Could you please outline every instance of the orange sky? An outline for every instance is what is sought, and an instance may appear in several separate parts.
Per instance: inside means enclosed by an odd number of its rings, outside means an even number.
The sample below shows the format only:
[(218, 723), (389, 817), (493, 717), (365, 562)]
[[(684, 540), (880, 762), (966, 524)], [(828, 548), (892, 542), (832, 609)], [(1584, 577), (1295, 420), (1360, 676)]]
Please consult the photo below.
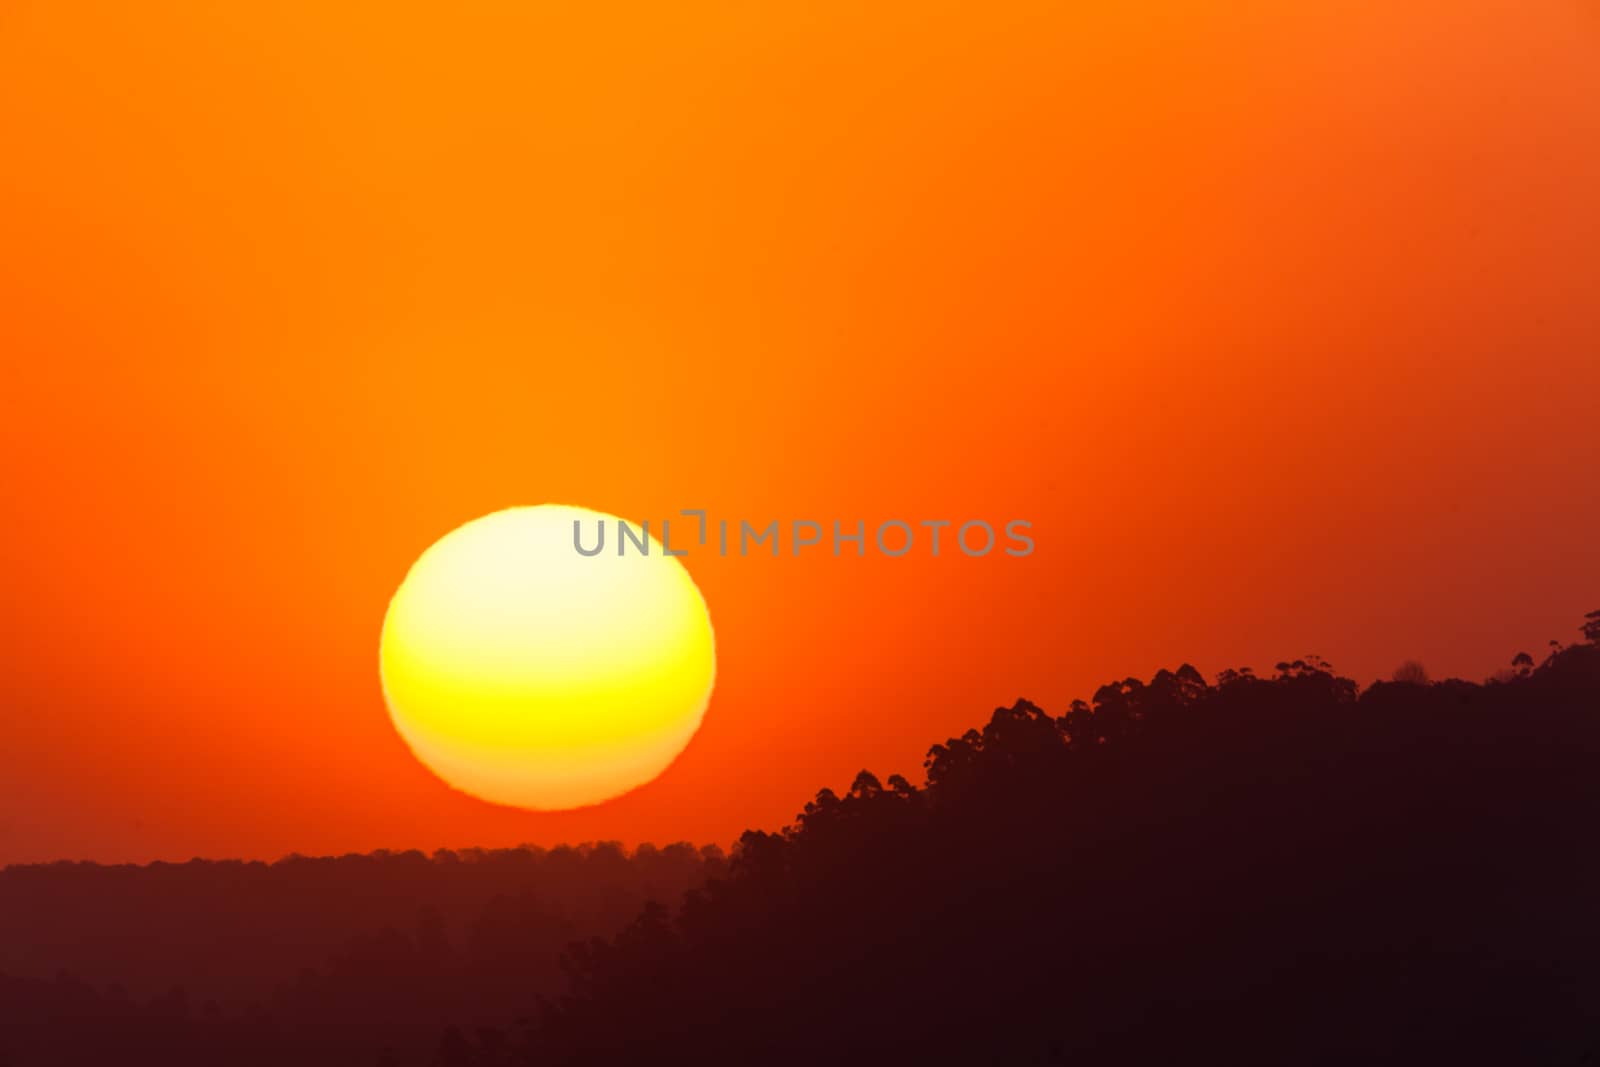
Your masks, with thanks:
[[(0, 11), (0, 434), (4, 460), (0, 860), (181, 858), (592, 839), (730, 841), (745, 826), (779, 826), (821, 785), (843, 786), (861, 766), (918, 776), (924, 749), (1022, 694), (1054, 709), (1110, 678), (1191, 660), (1206, 671), (1316, 651), (1365, 682), (1416, 656), (1435, 673), (1479, 677), (1574, 627), (1600, 597), (1600, 11), (1591, 4), (1519, 0), (981, 5), (570, 5), (465, 5), (397, 13), (393, 5), (81, 5), (20, 0)], [(651, 520), (697, 505), (728, 519), (1031, 519), (1038, 547), (1031, 558), (688, 558), (719, 634), (720, 682), (701, 734), (661, 780), (620, 800), (576, 813), (534, 816), (454, 794), (411, 757), (388, 723), (377, 684), (377, 637), (388, 597), (418, 552), (460, 522), (508, 505), (558, 500)]]

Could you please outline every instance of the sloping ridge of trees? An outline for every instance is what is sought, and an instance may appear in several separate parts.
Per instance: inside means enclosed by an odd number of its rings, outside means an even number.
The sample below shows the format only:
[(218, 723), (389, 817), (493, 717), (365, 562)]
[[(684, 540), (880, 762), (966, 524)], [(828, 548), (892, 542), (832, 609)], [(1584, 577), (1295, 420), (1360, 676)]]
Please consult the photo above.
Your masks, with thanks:
[(825, 788), (784, 831), (744, 833), (723, 876), (688, 894), (675, 914), (654, 903), (616, 937), (574, 945), (562, 960), (572, 983), (516, 1040), (447, 1033), (435, 1059), (440, 1065), (649, 1063), (666, 1053), (703, 1063), (1595, 1063), (1600, 1039), (1600, 611), (1587, 617), (1584, 645), (1555, 649), (1539, 667), (1524, 653), (1491, 682), (1377, 682), (1363, 691), (1316, 658), (1279, 664), (1271, 677), (1226, 670), (1213, 686), (1190, 666), (1109, 685), (1055, 717), (1025, 699), (995, 711), (987, 725), (929, 750), (924, 787), (862, 771), (842, 797)]

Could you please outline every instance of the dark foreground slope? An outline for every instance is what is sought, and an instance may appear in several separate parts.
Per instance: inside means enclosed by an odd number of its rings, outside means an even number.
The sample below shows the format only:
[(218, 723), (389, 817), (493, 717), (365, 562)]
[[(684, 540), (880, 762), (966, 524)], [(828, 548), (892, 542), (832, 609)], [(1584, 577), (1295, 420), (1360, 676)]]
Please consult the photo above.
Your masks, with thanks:
[[(1595, 1063), (1600, 1032), (1600, 647), (1585, 644), (1493, 684), (1378, 684), (1363, 692), (1315, 663), (1284, 664), (1270, 680), (1230, 672), (1210, 687), (1191, 668), (1104, 688), (1057, 718), (1024, 701), (996, 712), (986, 727), (931, 750), (925, 789), (861, 774), (845, 797), (824, 790), (784, 834), (746, 833), (726, 877), (690, 894), (679, 915), (651, 907), (620, 937), (575, 948), (566, 958), (575, 985), (515, 1050), (530, 1063), (613, 1064), (687, 1060), (704, 1063), (1444, 1064)], [(450, 1034), (441, 1063), (502, 1062)]]

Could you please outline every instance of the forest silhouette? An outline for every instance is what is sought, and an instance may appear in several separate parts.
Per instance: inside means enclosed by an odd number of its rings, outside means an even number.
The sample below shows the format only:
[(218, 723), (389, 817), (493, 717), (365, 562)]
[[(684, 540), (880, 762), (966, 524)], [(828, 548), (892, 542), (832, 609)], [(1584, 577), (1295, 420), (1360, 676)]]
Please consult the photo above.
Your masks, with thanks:
[(861, 771), (843, 794), (824, 788), (785, 829), (746, 832), (726, 857), (717, 849), (593, 846), (125, 867), (57, 863), (0, 871), (0, 1034), (0, 1064), (331, 1064), (452, 1067), (633, 1063), (1236, 1064), (1600, 1063), (1600, 849), (1600, 611), (1585, 618), (1583, 643), (1518, 656), (1487, 682), (1431, 681), (1418, 663), (1363, 689), (1314, 656), (1206, 679), (1191, 666), (1111, 683), (1054, 715), (1024, 699), (996, 710), (985, 725), (929, 749), (923, 784)]

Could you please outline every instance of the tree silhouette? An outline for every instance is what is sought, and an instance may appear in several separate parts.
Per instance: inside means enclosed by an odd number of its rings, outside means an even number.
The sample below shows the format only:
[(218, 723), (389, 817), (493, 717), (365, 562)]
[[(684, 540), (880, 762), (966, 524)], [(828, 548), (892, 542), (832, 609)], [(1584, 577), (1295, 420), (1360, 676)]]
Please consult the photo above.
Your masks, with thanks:
[(1600, 861), (1579, 845), (1600, 815), (1600, 649), (1590, 645), (1559, 651), (1538, 668), (1522, 653), (1504, 684), (1428, 683), (1420, 669), (1362, 691), (1315, 655), (1279, 664), (1272, 679), (1230, 669), (1212, 687), (1190, 666), (1108, 684), (1055, 718), (1026, 699), (995, 710), (985, 725), (929, 748), (924, 787), (860, 772), (844, 796), (823, 788), (784, 831), (745, 833), (723, 876), (688, 894), (675, 919), (653, 906), (636, 930), (587, 951), (607, 980), (582, 979), (528, 1036), (527, 1063), (632, 1063), (673, 1047), (706, 1062), (1065, 1062), (1084, 1063), (1227, 1062), (1364, 1063), (1573, 1062), (1592, 1024), (1581, 1004), (1600, 993), (1587, 963), (1599, 950)]
[(1415, 660), (1406, 660), (1393, 671), (1392, 678), (1395, 683), (1417, 685), (1427, 685), (1430, 680), (1426, 670), (1422, 664)]
[[(380, 853), (257, 864), (48, 865), (0, 870), (0, 963), (72, 962), (60, 975), (0, 976), (0, 1045), (19, 1067), (111, 1063), (425, 1067), (703, 1063), (1442, 1063), (1576, 1063), (1593, 1045), (1600, 951), (1600, 856), (1588, 844), (1600, 817), (1600, 645), (1591, 639), (1535, 662), (1520, 652), (1490, 685), (1411, 678), (1359, 688), (1316, 655), (1280, 662), (1269, 676), (1230, 668), (1211, 684), (1191, 665), (1111, 682), (1055, 714), (1024, 698), (994, 709), (983, 724), (928, 749), (923, 784), (862, 769), (842, 793), (823, 787), (785, 828), (744, 832), (730, 855), (684, 845)], [(172, 971), (121, 946), (155, 944)], [(71, 972), (99, 962), (98, 985)]]

